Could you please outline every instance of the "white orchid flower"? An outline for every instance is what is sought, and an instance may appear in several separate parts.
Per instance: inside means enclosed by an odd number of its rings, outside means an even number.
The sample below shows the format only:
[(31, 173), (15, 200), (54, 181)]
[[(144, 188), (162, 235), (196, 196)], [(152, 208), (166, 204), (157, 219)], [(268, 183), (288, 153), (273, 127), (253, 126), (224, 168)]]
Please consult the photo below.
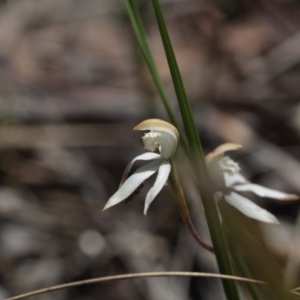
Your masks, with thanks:
[(254, 184), (246, 180), (240, 173), (241, 170), (238, 164), (227, 156), (224, 156), (224, 152), (241, 148), (241, 146), (236, 144), (227, 143), (218, 147), (211, 153), (207, 155), (206, 159), (210, 172), (218, 190), (215, 194), (216, 200), (220, 199), (223, 194), (225, 200), (231, 205), (247, 216), (254, 219), (264, 222), (278, 224), (279, 222), (275, 216), (266, 210), (262, 208), (243, 196), (236, 192), (252, 192), (261, 197), (272, 198), (278, 200), (296, 200), (300, 198), (296, 195), (292, 194), (288, 194), (256, 184)]
[[(142, 137), (145, 149), (145, 150), (149, 151), (134, 158), (127, 166), (123, 174), (119, 188), (115, 194), (110, 197), (103, 210), (105, 210), (125, 200), (136, 192), (146, 179), (153, 175), (154, 173), (158, 172), (158, 174), (154, 184), (147, 194), (144, 209), (144, 214), (146, 215), (150, 205), (161, 190), (167, 181), (171, 170), (171, 165), (170, 161), (176, 150), (179, 137), (179, 133), (175, 127), (169, 123), (158, 119), (148, 119), (137, 125), (133, 130), (147, 130), (151, 131), (147, 133)], [(153, 161), (148, 164), (139, 168), (129, 177), (127, 177), (134, 162), (139, 161), (137, 160)], [(159, 153), (153, 153), (158, 149)]]

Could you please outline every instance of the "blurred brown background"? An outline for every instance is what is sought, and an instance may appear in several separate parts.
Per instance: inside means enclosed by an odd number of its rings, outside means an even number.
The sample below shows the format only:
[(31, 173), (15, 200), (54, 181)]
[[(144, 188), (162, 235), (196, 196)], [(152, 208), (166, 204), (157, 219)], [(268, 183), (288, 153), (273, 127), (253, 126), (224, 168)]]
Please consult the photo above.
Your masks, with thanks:
[[(143, 151), (140, 133), (132, 131), (133, 126), (145, 118), (167, 118), (142, 58), (125, 9), (123, 1), (87, 0), (2, 0), (0, 6), (0, 276), (0, 299), (28, 291), (61, 283), (109, 275), (134, 272), (173, 270), (217, 272), (214, 256), (199, 248), (184, 227), (168, 188), (164, 189), (151, 207), (146, 218), (142, 213), (145, 194), (151, 183), (131, 202), (102, 212), (103, 205), (117, 188), (123, 170), (130, 159)], [(246, 176), (255, 182), (287, 192), (300, 194), (300, 143), (300, 2), (296, 0), (181, 0), (163, 0), (162, 6), (183, 77), (206, 153), (222, 142), (228, 141), (240, 143), (245, 147), (233, 155), (240, 163)], [(85, 286), (42, 295), (33, 299), (85, 299), (142, 299), (157, 300), (222, 299), (220, 282), (210, 279), (160, 279), (124, 281)], [(293, 224), (297, 219), (299, 203), (286, 204), (271, 202), (260, 199), (258, 204), (266, 207), (280, 219), (282, 226), (264, 228), (270, 245), (285, 268), (289, 242), (295, 230)], [(174, 109), (179, 114), (171, 81), (150, 1), (138, 1), (154, 55)], [(194, 222), (203, 238), (210, 242), (199, 198), (187, 181), (185, 186)], [(297, 264), (299, 260), (297, 250), (294, 255)]]

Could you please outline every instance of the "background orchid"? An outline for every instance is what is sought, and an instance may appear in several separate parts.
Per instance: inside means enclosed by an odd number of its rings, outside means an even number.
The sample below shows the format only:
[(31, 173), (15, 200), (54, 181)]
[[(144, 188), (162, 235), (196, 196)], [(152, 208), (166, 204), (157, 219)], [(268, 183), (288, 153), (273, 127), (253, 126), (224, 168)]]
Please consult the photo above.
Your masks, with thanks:
[[(171, 163), (170, 161), (176, 150), (179, 137), (179, 133), (175, 127), (169, 123), (159, 119), (148, 119), (138, 124), (133, 130), (151, 130), (142, 137), (145, 148), (145, 150), (149, 151), (134, 158), (127, 166), (123, 174), (119, 188), (116, 193), (112, 195), (106, 204), (104, 210), (109, 208), (123, 201), (133, 194), (143, 183), (148, 178), (158, 171), (158, 174), (154, 184), (147, 194), (144, 209), (144, 214), (146, 215), (149, 207), (159, 192), (160, 192), (167, 181), (171, 170)], [(137, 160), (153, 161), (146, 165), (137, 169), (129, 178), (128, 175), (134, 162), (139, 161)], [(158, 149), (160, 153), (153, 153)]]
[(223, 156), (225, 152), (241, 148), (241, 146), (236, 144), (228, 143), (217, 147), (214, 151), (207, 155), (206, 159), (217, 190), (214, 197), (218, 200), (223, 196), (226, 201), (248, 217), (267, 223), (279, 223), (276, 217), (266, 210), (261, 208), (257, 205), (245, 197), (235, 192), (252, 192), (261, 197), (272, 198), (278, 200), (296, 200), (300, 198), (297, 195), (285, 193), (256, 184), (250, 182), (240, 174), (241, 169), (237, 163), (227, 156)]

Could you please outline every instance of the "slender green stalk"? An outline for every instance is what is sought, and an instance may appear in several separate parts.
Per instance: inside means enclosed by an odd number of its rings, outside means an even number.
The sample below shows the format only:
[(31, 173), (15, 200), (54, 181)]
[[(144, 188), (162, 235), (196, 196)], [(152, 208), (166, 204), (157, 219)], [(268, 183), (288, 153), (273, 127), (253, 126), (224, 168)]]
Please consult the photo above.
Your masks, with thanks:
[[(198, 180), (201, 187), (200, 192), (214, 248), (221, 273), (231, 275), (233, 275), (233, 271), (228, 250), (220, 221), (216, 204), (213, 195), (210, 181), (201, 144), (199, 139), (197, 130), (191, 111), (180, 73), (176, 59), (169, 36), (164, 20), (158, 0), (152, 0), (152, 2), (160, 32), (171, 74), (181, 113), (187, 137), (191, 152), (192, 163), (194, 164)], [(228, 300), (239, 300), (239, 296), (236, 283), (223, 281), (223, 286)]]
[[(244, 276), (247, 276), (247, 278), (252, 278), (251, 273), (246, 264), (243, 258), (239, 252), (237, 251), (234, 256), (237, 262), (238, 266), (240, 270)], [(247, 283), (248, 288), (254, 300), (263, 300), (263, 298), (257, 286), (252, 283)]]
[(186, 152), (188, 152), (188, 144), (186, 140), (185, 136), (177, 120), (169, 103), (165, 89), (158, 71), (153, 57), (147, 40), (146, 32), (141, 19), (135, 0), (125, 0), (126, 8), (131, 22), (141, 50), (144, 57), (149, 70), (162, 101), (171, 122), (178, 130), (181, 137), (181, 141)]

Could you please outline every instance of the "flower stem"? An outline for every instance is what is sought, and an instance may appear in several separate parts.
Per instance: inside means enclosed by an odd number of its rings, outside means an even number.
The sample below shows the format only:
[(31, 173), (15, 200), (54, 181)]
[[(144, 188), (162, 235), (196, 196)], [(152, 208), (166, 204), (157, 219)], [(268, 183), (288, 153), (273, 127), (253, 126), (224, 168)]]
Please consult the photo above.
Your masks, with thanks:
[(169, 182), (176, 200), (177, 205), (182, 218), (187, 228), (193, 237), (200, 246), (207, 250), (211, 252), (215, 252), (214, 251), (213, 247), (203, 242), (197, 233), (192, 223), (187, 205), (183, 191), (179, 182), (179, 180), (177, 172), (175, 165), (173, 161), (171, 161), (171, 172), (169, 178)]
[[(200, 192), (211, 236), (212, 241), (216, 255), (220, 272), (224, 274), (233, 275), (233, 269), (231, 263), (230, 257), (220, 220), (216, 203), (213, 196), (211, 184), (200, 140), (198, 134), (197, 129), (187, 97), (175, 55), (161, 10), (159, 0), (152, 0), (153, 6), (165, 51), (169, 66), (183, 121), (189, 145), (191, 161), (195, 166), (195, 171), (197, 176), (198, 182), (201, 187)], [(222, 281), (225, 293), (228, 300), (238, 300), (240, 299), (236, 284), (233, 282), (228, 282)]]
[(135, 0), (125, 0), (126, 8), (136, 36), (143, 55), (148, 68), (161, 99), (167, 113), (171, 122), (178, 130), (181, 137), (180, 141), (184, 149), (188, 154), (189, 150), (187, 141), (183, 131), (177, 120), (172, 108), (169, 102), (163, 83), (150, 49), (147, 39), (146, 31), (142, 22), (138, 8)]

